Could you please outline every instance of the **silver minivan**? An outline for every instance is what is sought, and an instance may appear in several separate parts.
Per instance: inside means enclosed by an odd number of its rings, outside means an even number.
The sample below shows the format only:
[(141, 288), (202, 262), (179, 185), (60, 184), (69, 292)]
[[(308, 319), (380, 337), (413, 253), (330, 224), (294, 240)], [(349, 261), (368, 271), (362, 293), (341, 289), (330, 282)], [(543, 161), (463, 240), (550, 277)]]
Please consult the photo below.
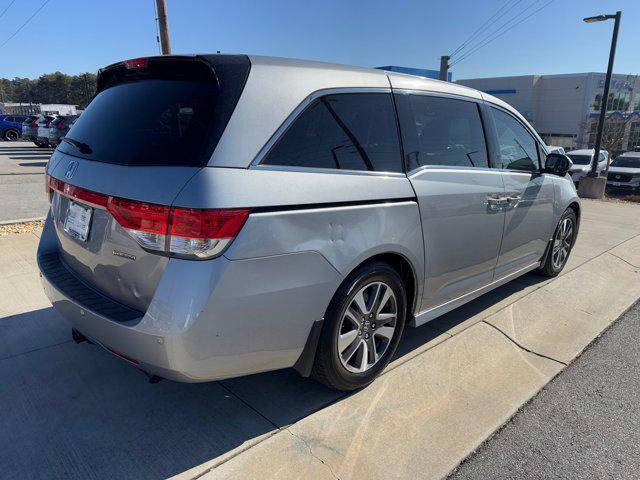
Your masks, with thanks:
[(278, 58), (236, 55), (142, 57), (111, 65), (98, 73), (97, 95), (52, 156), (47, 167), (47, 190), (51, 204), (37, 254), (45, 291), (60, 314), (72, 323), (74, 340), (94, 342), (147, 373), (153, 381), (161, 377), (188, 382), (202, 382), (291, 367), (336, 389), (349, 390), (369, 384), (389, 363), (406, 326), (417, 327), (531, 270), (553, 277), (563, 269), (579, 230), (580, 204), (568, 173), (572, 163), (564, 154), (547, 154), (543, 141), (516, 110), (496, 98), (462, 86), (378, 70)]

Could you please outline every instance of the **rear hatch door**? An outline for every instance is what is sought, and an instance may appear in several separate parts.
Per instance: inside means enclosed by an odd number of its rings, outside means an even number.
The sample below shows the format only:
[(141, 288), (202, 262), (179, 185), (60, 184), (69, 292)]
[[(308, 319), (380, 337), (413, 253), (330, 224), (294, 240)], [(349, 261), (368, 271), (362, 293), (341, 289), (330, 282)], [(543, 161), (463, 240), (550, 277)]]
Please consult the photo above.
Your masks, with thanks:
[(147, 309), (168, 261), (166, 256), (147, 248), (118, 222), (106, 207), (108, 199), (125, 199), (144, 203), (147, 207), (170, 206), (187, 181), (206, 165), (233, 110), (228, 105), (230, 95), (235, 95), (236, 103), (242, 90), (231, 81), (238, 78), (243, 88), (249, 68), (248, 58), (222, 55), (213, 59), (200, 57), (155, 57), (124, 62), (106, 68), (99, 74), (97, 95), (69, 132), (51, 158), (48, 170), (53, 219), (58, 239), (60, 256), (66, 267), (86, 284), (120, 303), (143, 312)]

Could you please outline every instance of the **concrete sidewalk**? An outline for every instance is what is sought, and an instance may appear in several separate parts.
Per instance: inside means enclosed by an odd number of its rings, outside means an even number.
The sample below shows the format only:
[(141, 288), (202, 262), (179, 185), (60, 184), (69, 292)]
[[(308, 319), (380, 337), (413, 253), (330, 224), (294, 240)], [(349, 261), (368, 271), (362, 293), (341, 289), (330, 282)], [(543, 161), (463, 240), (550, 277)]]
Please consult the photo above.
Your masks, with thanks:
[(201, 478), (442, 478), (510, 417), (640, 296), (640, 208), (634, 205), (584, 201), (581, 233), (564, 274), (550, 282), (533, 274), (522, 277), (419, 329), (409, 329), (391, 366), (370, 387), (350, 395), (338, 394), (286, 370), (209, 384), (145, 383), (141, 375), (128, 365), (94, 347), (69, 343), (69, 327), (50, 307), (39, 286), (34, 260), (37, 237), (31, 234), (0, 237), (0, 374), (0, 464), (8, 478), (162, 478), (175, 475), (182, 479)]

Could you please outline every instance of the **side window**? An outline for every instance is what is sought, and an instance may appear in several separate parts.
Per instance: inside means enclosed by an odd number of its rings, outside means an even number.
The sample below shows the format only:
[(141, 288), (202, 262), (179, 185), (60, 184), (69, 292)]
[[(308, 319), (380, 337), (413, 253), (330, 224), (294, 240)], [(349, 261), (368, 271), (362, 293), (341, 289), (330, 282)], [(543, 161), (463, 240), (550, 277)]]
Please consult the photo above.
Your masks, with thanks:
[(526, 128), (511, 115), (495, 108), (491, 108), (497, 133), (497, 138), (500, 149), (498, 163), (499, 168), (527, 171), (538, 171), (539, 167), (537, 147), (537, 143), (533, 136), (528, 132)]
[(324, 96), (314, 101), (293, 123), (278, 141), (262, 162), (263, 165), (289, 166), (319, 168), (397, 172), (403, 171), (397, 128), (391, 94), (377, 93), (344, 93)]
[(5, 118), (6, 123), (7, 122), (16, 122), (15, 117), (9, 117), (11, 116)]
[(488, 167), (488, 159), (483, 128), (478, 106), (475, 102), (442, 97), (414, 94), (398, 94), (396, 97), (408, 171), (426, 165), (436, 165), (474, 167)]

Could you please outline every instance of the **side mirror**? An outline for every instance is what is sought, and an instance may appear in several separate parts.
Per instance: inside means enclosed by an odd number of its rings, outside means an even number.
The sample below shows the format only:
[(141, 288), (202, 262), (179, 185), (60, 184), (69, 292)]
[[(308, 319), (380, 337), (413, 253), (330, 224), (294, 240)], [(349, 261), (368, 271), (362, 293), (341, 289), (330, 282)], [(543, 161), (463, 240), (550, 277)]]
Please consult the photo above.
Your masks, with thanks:
[(551, 153), (546, 156), (545, 162), (545, 173), (555, 174), (559, 176), (564, 177), (574, 164), (569, 157), (563, 154), (557, 153)]

